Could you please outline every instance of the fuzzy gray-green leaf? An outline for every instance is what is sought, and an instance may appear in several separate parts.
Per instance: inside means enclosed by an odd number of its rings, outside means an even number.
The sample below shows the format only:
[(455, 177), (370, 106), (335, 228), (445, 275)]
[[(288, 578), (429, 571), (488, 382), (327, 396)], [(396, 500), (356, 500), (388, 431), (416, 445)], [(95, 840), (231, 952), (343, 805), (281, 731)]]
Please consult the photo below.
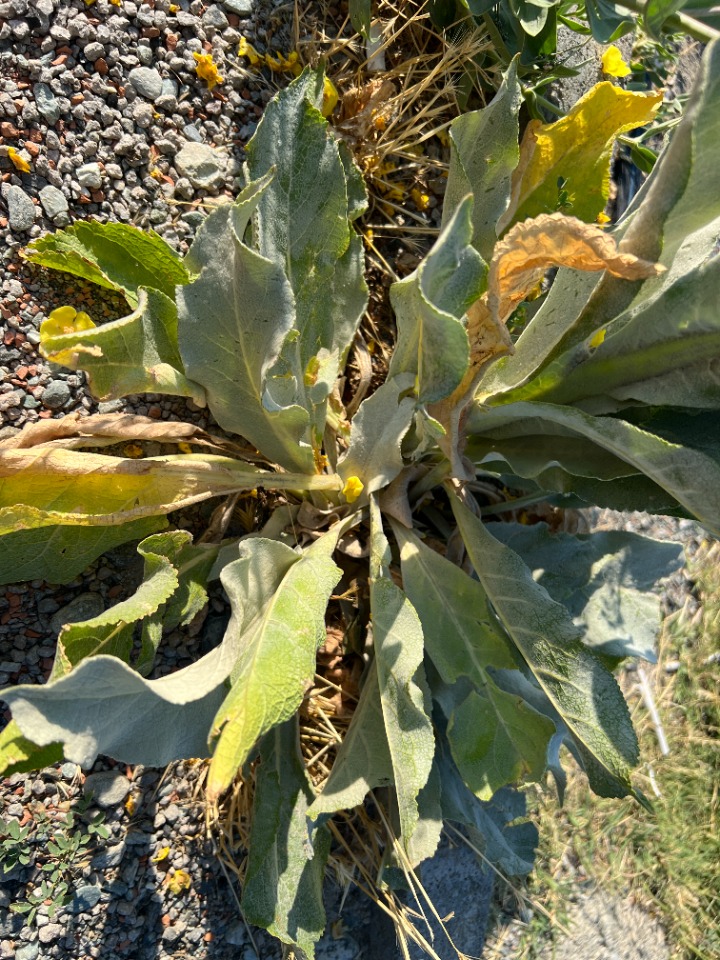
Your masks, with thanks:
[(453, 497), (451, 504), (465, 544), (481, 583), (499, 618), (541, 686), (577, 738), (620, 790), (630, 791), (630, 769), (637, 762), (638, 748), (625, 700), (614, 678), (580, 642), (579, 633), (566, 609), (551, 598), (542, 586), (535, 582), (529, 569), (515, 552), (497, 541), (470, 510)]
[(324, 931), (323, 879), (330, 848), (330, 832), (322, 825), (310, 834), (307, 815), (314, 796), (300, 755), (297, 719), (290, 719), (265, 735), (260, 748), (260, 761), (255, 789), (247, 868), (243, 886), (242, 907), (247, 921), (264, 928), (284, 943), (299, 946), (307, 960), (314, 958), (314, 945)]

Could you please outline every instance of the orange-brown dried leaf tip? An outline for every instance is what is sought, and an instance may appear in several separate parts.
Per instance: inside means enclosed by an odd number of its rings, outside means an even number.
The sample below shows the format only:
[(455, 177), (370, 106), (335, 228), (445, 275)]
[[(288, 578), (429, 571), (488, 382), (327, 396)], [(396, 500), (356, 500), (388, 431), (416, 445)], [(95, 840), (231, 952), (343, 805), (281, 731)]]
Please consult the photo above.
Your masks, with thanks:
[(496, 246), (490, 267), (488, 281), (488, 302), (492, 317), (504, 323), (520, 303), (525, 300), (550, 267), (560, 266), (592, 272), (607, 270), (614, 276), (629, 280), (638, 280), (656, 276), (664, 271), (663, 267), (618, 250), (615, 240), (598, 226), (559, 214), (550, 214), (537, 217), (515, 225)]

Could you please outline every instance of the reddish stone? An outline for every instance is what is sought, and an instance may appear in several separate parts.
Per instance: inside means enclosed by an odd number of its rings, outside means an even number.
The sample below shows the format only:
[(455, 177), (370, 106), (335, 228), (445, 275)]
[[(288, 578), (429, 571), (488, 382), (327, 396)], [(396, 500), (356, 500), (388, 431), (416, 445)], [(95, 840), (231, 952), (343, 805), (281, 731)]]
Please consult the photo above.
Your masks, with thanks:
[(160, 36), (160, 29), (156, 27), (152, 26), (143, 28), (142, 33), (142, 37), (150, 39), (154, 39)]
[(27, 377), (28, 373), (28, 367), (23, 365), (15, 369), (15, 375), (19, 380), (23, 380)]
[(151, 418), (156, 419), (162, 419), (162, 408), (158, 405), (151, 405), (148, 410), (148, 414)]
[(0, 122), (0, 135), (5, 138), (17, 138), (19, 130), (11, 123), (7, 121), (2, 121), (4, 122)]
[(6, 346), (11, 346), (14, 344), (16, 335), (14, 331), (8, 329), (4, 334), (3, 341)]
[(81, 93), (76, 93), (71, 96), (70, 100), (72, 105), (78, 105), (84, 102), (84, 95)]
[(38, 156), (40, 152), (40, 147), (35, 143), (29, 141), (25, 141), (24, 147), (29, 154), (34, 158)]
[(93, 202), (97, 203), (101, 203), (105, 200), (105, 196), (104, 192), (100, 189), (91, 190), (91, 195)]
[(167, 35), (165, 42), (167, 49), (171, 51), (175, 50), (176, 47), (179, 40), (179, 36), (171, 33)]
[(61, 66), (66, 62), (67, 58), (67, 54), (62, 54), (55, 59), (51, 64), (53, 66)]
[(43, 636), (41, 633), (29, 628), (25, 630), (25, 636), (32, 639), (38, 639)]
[(95, 61), (94, 66), (95, 71), (101, 75), (106, 75), (109, 69), (108, 65), (105, 59), (102, 57)]

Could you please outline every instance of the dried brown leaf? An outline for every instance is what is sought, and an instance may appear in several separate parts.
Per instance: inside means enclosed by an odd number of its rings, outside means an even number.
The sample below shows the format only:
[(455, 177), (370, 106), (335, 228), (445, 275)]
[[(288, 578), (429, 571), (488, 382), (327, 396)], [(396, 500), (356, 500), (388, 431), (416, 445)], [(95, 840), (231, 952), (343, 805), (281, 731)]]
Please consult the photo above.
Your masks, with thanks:
[(593, 272), (608, 270), (612, 275), (629, 280), (639, 280), (658, 275), (665, 268), (640, 259), (632, 254), (620, 252), (613, 238), (599, 227), (561, 214), (542, 215), (515, 225), (496, 246), (489, 272), (488, 287), (488, 306), (492, 319), (504, 324), (515, 309), (540, 283), (549, 267), (561, 266)]

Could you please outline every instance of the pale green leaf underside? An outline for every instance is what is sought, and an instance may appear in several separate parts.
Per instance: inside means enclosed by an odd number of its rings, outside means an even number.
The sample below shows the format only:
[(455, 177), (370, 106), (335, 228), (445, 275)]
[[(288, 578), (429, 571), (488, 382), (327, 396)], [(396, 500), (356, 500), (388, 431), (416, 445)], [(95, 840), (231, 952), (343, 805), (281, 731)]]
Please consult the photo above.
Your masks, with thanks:
[(511, 177), (519, 158), (518, 136), (519, 132), (518, 114), (522, 99), (520, 87), (517, 78), (517, 62), (513, 60), (495, 97), (486, 108), (459, 116), (451, 123), (450, 136), (453, 147), (443, 209), (443, 226), (447, 223), (465, 196), (471, 192), (475, 200), (472, 215), (473, 230), (472, 243), (486, 262), (490, 262), (497, 238), (496, 225), (510, 201)]
[(375, 492), (388, 485), (399, 474), (403, 467), (401, 443), (411, 424), (415, 408), (415, 398), (403, 395), (413, 387), (414, 379), (410, 374), (403, 374), (386, 381), (362, 404), (352, 422), (348, 448), (338, 463), (337, 472), (345, 480), (354, 475), (363, 482), (366, 495)]

